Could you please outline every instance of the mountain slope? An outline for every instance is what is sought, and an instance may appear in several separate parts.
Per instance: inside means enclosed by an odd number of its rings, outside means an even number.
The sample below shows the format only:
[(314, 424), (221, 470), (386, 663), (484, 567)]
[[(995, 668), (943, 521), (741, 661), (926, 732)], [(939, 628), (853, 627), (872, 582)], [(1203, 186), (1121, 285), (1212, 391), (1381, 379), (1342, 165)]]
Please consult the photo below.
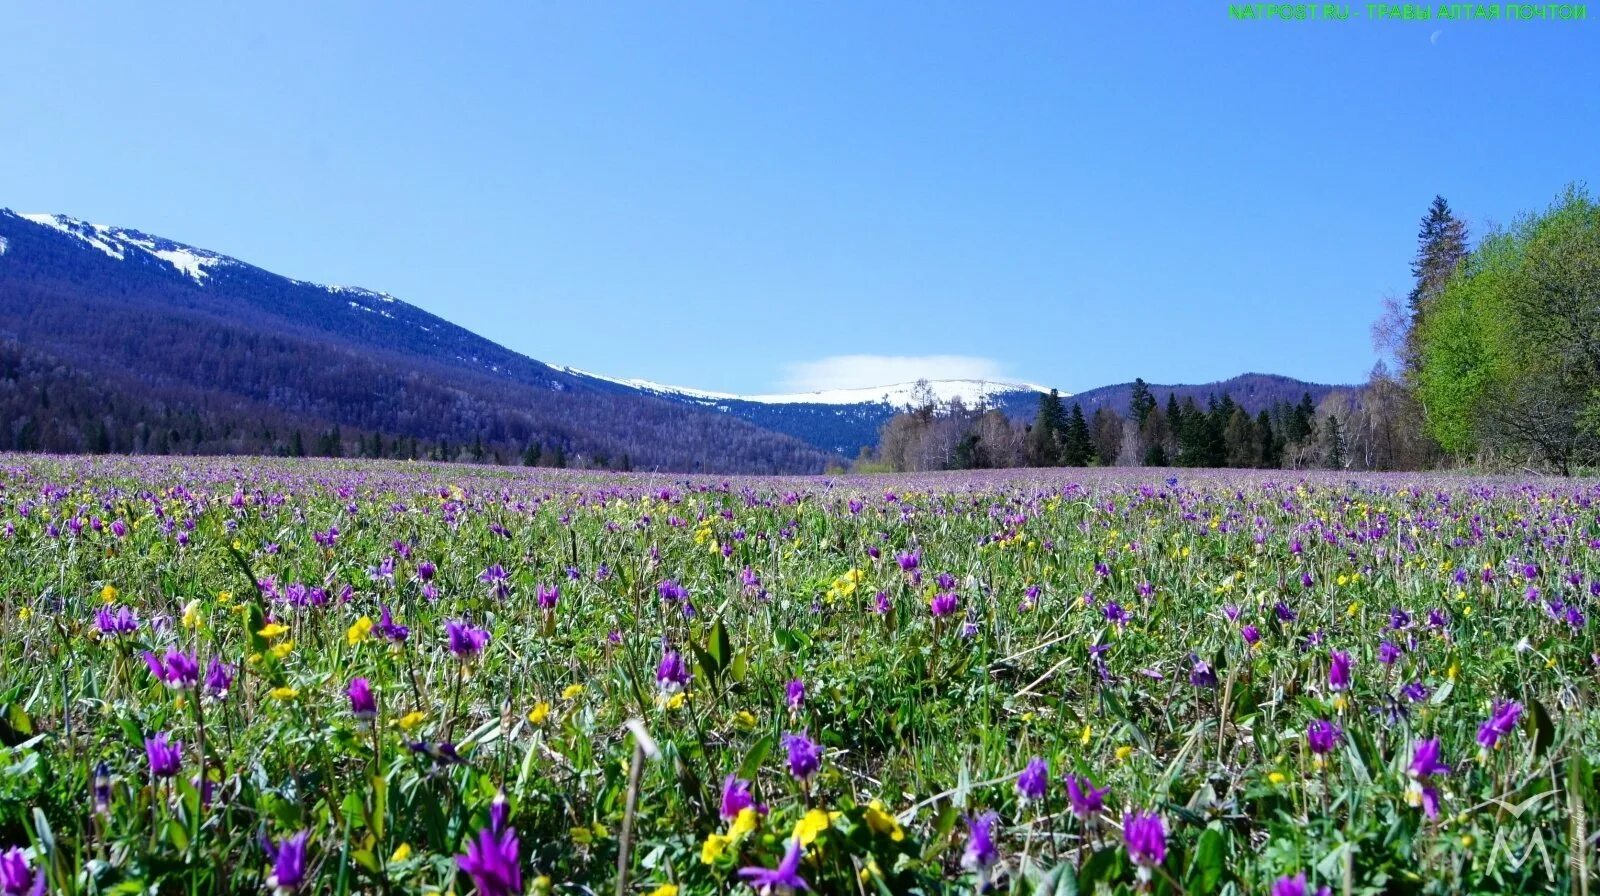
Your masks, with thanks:
[(544, 454), (595, 463), (677, 471), (815, 472), (830, 462), (826, 452), (725, 413), (570, 374), (520, 355), (384, 293), (299, 282), (222, 255), (133, 230), (89, 224), (60, 216), (22, 216), (0, 209), (0, 375), (0, 448), (70, 451), (93, 450), (289, 451), (297, 442), (310, 449), (338, 426), (344, 452), (399, 453), (418, 443), (426, 453), (459, 457), (473, 445), (472, 455), (512, 460), (533, 444)]
[[(1249, 413), (1255, 414), (1280, 401), (1295, 403), (1305, 394), (1310, 393), (1314, 404), (1333, 391), (1352, 387), (1307, 382), (1281, 375), (1254, 373), (1245, 373), (1226, 380), (1197, 384), (1148, 384), (1149, 391), (1163, 408), (1169, 395), (1175, 395), (1180, 404), (1189, 397), (1204, 409), (1210, 397), (1230, 396)], [(1070, 400), (1080, 403), (1085, 413), (1090, 414), (1099, 407), (1106, 406), (1126, 416), (1134, 383), (1120, 383), (1096, 388), (1079, 393)]]
[(1036, 411), (1038, 394), (1049, 390), (1036, 385), (973, 380), (937, 380), (864, 388), (802, 393), (739, 395), (663, 385), (637, 379), (617, 380), (563, 366), (560, 371), (637, 390), (674, 401), (714, 409), (796, 438), (847, 458), (856, 456), (862, 447), (876, 445), (881, 427), (896, 413), (931, 399), (944, 405), (958, 399), (968, 407), (996, 407), (1013, 416), (1031, 416)]

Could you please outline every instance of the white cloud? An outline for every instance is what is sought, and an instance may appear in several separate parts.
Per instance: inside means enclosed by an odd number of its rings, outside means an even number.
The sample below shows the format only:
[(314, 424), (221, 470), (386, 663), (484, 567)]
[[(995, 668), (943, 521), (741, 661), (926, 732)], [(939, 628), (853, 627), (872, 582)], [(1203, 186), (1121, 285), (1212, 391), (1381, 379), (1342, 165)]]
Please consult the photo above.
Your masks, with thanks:
[(993, 359), (959, 355), (898, 356), (872, 355), (841, 355), (787, 364), (782, 388), (789, 391), (802, 392), (872, 387), (911, 382), (918, 380), (964, 379), (1002, 381), (1009, 379), (1001, 364)]

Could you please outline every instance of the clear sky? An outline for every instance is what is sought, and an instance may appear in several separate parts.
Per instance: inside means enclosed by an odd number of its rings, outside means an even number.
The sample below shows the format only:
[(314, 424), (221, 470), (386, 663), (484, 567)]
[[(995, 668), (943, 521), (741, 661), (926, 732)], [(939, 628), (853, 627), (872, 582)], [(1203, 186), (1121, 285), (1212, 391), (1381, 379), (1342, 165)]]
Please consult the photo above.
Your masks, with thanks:
[(1385, 296), (1405, 294), (1418, 222), (1435, 192), (1446, 196), (1477, 232), (1549, 202), (1568, 181), (1600, 182), (1600, 3), (1584, 22), (1375, 22), (1353, 3), (1351, 22), (1233, 22), (1226, 2), (540, 2), (504, 3), (11, 3), (0, 21), (0, 205), (134, 227), (230, 254), (295, 278), (383, 289), (534, 357), (613, 375), (737, 392), (877, 383), (903, 374), (1005, 376), (1076, 390), (1131, 379), (1200, 382), (1253, 369), (1339, 383), (1363, 378), (1374, 360), (1368, 332)]

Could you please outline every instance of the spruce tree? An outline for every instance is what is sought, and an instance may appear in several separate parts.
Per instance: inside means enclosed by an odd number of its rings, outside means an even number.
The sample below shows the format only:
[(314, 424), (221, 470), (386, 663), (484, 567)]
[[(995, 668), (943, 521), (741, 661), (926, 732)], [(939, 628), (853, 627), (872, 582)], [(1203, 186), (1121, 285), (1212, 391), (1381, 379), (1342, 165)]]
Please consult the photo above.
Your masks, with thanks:
[(1142, 426), (1152, 410), (1156, 407), (1156, 402), (1147, 385), (1141, 378), (1136, 378), (1133, 384), (1130, 398), (1129, 409), (1130, 416), (1138, 425)]
[(1057, 390), (1052, 389), (1049, 393), (1041, 393), (1035, 420), (1028, 437), (1030, 463), (1034, 466), (1055, 466), (1061, 462), (1061, 448), (1066, 422), (1066, 414)]
[(1456, 217), (1443, 196), (1436, 196), (1423, 219), (1418, 232), (1418, 250), (1411, 267), (1416, 283), (1407, 299), (1410, 318), (1403, 349), (1403, 361), (1407, 373), (1414, 373), (1418, 362), (1417, 335), (1421, 324), (1434, 300), (1441, 292), (1469, 253), (1468, 234), (1464, 222)]
[(1087, 423), (1080, 404), (1074, 403), (1068, 419), (1063, 437), (1062, 460), (1063, 464), (1069, 466), (1087, 466), (1093, 454), (1093, 447)]

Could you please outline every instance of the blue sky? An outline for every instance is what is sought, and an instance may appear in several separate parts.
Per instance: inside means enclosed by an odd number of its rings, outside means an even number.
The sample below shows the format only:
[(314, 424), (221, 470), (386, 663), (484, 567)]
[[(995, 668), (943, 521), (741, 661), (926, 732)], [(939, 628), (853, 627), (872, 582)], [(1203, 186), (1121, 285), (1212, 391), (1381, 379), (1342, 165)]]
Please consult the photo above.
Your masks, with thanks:
[(1385, 296), (1405, 294), (1417, 223), (1434, 193), (1444, 193), (1476, 232), (1549, 202), (1567, 181), (1600, 181), (1600, 8), (1586, 22), (1376, 22), (1355, 13), (1352, 22), (1232, 22), (1226, 3), (736, 3), (278, 4), (10, 4), (0, 38), (8, 73), (0, 101), (0, 205), (134, 227), (230, 254), (297, 278), (383, 289), (534, 357), (614, 375), (738, 392), (873, 384), (908, 373), (1010, 377), (1076, 390), (1130, 379), (1199, 382), (1254, 369), (1331, 382), (1362, 379), (1374, 360), (1368, 332)]

